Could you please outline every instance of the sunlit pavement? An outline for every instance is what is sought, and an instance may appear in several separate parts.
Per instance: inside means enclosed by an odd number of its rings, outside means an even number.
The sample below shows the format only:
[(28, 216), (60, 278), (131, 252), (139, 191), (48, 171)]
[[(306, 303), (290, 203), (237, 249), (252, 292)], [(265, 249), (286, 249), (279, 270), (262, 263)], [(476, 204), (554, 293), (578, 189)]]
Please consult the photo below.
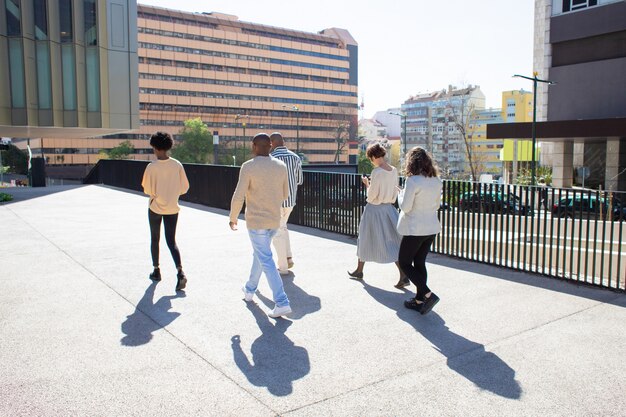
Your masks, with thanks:
[(429, 284), (442, 300), (429, 315), (421, 316), (402, 306), (411, 293), (393, 288), (398, 277), (394, 265), (367, 264), (363, 282), (348, 279), (346, 271), (356, 265), (354, 239), (294, 226), (291, 235), (295, 266), (284, 282), (294, 312), (288, 319), (271, 319), (265, 314), (274, 306), (264, 277), (253, 303), (245, 303), (241, 289), (251, 265), (251, 249), (243, 220), (238, 232), (229, 230), (227, 213), (186, 203), (180, 214), (177, 238), (189, 282), (185, 292), (175, 293), (175, 270), (164, 240), (161, 246), (162, 281), (155, 285), (147, 278), (151, 268), (146, 198), (139, 194), (99, 186), (2, 189), (15, 195), (15, 202), (0, 205), (0, 370), (0, 415), (100, 415), (373, 416), (626, 416), (626, 295), (433, 255), (429, 259)]

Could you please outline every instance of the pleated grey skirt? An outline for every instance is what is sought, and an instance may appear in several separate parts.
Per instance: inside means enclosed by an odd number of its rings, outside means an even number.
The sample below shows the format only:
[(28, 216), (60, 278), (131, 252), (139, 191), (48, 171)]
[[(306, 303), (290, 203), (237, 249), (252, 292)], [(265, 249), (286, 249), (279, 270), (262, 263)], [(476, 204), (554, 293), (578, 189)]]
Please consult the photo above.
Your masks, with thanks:
[(359, 234), (357, 242), (357, 255), (360, 260), (365, 262), (388, 263), (396, 262), (398, 259), (401, 237), (396, 230), (399, 214), (396, 208), (391, 204), (386, 204), (374, 205), (368, 203), (365, 208), (361, 217), (359, 227)]

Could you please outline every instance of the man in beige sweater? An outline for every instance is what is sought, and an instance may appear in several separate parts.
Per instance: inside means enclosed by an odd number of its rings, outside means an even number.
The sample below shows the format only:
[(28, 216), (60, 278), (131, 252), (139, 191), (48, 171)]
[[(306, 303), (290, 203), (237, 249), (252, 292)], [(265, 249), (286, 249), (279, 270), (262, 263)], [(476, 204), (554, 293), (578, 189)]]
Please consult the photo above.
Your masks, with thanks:
[(269, 313), (269, 317), (279, 317), (291, 313), (289, 300), (284, 290), (283, 283), (273, 259), (271, 248), (271, 242), (280, 224), (282, 203), (289, 197), (288, 176), (286, 166), (283, 162), (270, 156), (271, 144), (269, 135), (260, 132), (253, 138), (252, 151), (255, 157), (242, 165), (237, 186), (232, 198), (229, 225), (232, 230), (237, 230), (237, 219), (245, 201), (246, 204), (245, 220), (253, 250), (253, 262), (248, 282), (242, 287), (246, 301), (252, 301), (255, 292), (262, 272), (266, 274), (276, 307)]

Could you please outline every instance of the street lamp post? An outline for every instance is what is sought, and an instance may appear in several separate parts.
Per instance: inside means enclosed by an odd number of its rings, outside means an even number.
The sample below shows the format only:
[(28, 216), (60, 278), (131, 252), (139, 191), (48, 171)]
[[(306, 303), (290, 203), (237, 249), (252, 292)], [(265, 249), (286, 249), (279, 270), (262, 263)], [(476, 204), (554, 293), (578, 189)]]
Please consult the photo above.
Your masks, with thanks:
[[(296, 153), (299, 157), (300, 155), (300, 144), (299, 127), (300, 129), (299, 122), (299, 107), (297, 106), (293, 106), (288, 109), (292, 110), (296, 112), (296, 121), (297, 123), (296, 127), (297, 131), (296, 140)], [(288, 108), (288, 106), (284, 105), (281, 106), (284, 108)]]
[[(400, 116), (403, 127), (402, 134), (403, 150), (403, 154), (406, 155), (407, 149), (407, 133), (406, 128), (407, 116), (406, 114), (393, 112), (387, 112), (390, 114)], [(401, 157), (404, 158), (404, 156)]]
[[(243, 136), (243, 149), (242, 164), (245, 159), (246, 149), (245, 141), (246, 139), (246, 122), (242, 122)], [(249, 115), (244, 115), (238, 114), (234, 117), (236, 122), (242, 119), (249, 119)], [(235, 156), (237, 153), (237, 145), (238, 139), (236, 133), (237, 126), (235, 123)]]
[(537, 83), (539, 82), (549, 84), (547, 85), (555, 84), (555, 82), (547, 80), (544, 80), (537, 78), (538, 72), (533, 72), (533, 77), (524, 76), (522, 75), (516, 74), (512, 77), (522, 78), (533, 81), (533, 107), (532, 130), (532, 151), (531, 174), (531, 184), (536, 186), (536, 119), (537, 97)]

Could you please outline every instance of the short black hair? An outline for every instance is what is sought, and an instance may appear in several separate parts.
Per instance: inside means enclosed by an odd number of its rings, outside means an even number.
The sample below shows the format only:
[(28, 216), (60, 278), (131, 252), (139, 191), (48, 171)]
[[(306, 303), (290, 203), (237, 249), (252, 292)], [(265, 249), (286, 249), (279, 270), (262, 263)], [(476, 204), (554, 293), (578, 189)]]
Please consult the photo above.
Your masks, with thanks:
[(169, 133), (159, 131), (152, 135), (150, 141), (150, 145), (154, 147), (155, 149), (160, 150), (166, 150), (164, 151), (170, 150), (173, 146), (173, 139)]
[(271, 142), (270, 137), (267, 133), (257, 133), (253, 138), (253, 143), (265, 142), (269, 144)]

